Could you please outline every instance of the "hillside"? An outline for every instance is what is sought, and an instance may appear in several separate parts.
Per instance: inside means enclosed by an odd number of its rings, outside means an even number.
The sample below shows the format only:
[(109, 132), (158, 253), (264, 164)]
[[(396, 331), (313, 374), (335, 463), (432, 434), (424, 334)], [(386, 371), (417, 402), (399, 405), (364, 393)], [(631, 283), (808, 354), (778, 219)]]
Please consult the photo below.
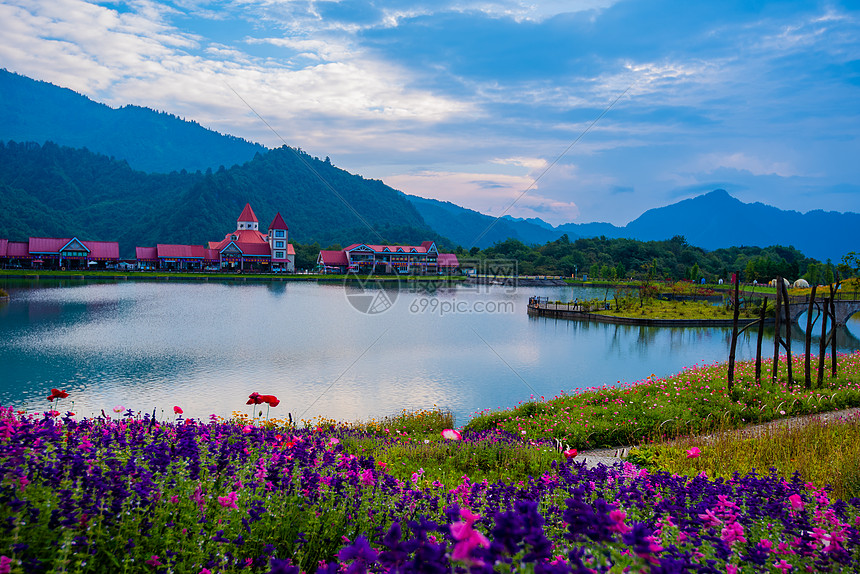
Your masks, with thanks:
[(404, 194), (405, 198), (409, 200), (429, 226), (456, 244), (468, 249), (475, 246), (485, 248), (510, 238), (516, 239), (527, 244), (542, 244), (561, 236), (552, 229), (528, 221), (505, 218), (498, 219), (451, 203)]
[(187, 121), (170, 114), (132, 105), (114, 109), (70, 90), (0, 69), (0, 141), (28, 141), (42, 143), (49, 141), (74, 148), (86, 148), (92, 151), (127, 160), (133, 168), (141, 171), (167, 173), (184, 169), (191, 171), (229, 167), (252, 159), (255, 153), (264, 153), (267, 148), (233, 136), (226, 135), (207, 129), (192, 121)]
[(624, 236), (644, 240), (659, 240), (678, 235), (685, 236), (689, 243), (710, 250), (727, 247), (749, 245), (762, 247), (772, 245), (792, 245), (807, 255), (823, 261), (829, 258), (837, 262), (846, 252), (858, 250), (860, 214), (831, 212), (816, 210), (805, 213), (783, 210), (759, 203), (745, 204), (722, 190), (718, 190), (664, 207), (650, 210), (624, 227)]
[[(96, 240), (118, 240), (122, 257), (131, 257), (135, 246), (163, 243), (202, 243), (221, 238), (235, 227), (236, 218), (247, 201), (251, 203), (264, 228), (280, 210), (290, 228), (290, 239), (304, 243), (403, 242), (432, 239), (444, 245), (448, 242), (430, 229), (406, 198), (380, 181), (363, 179), (298, 150), (284, 147), (259, 155), (243, 165), (211, 172), (150, 174), (134, 170), (125, 162), (83, 150), (48, 144), (0, 143), (0, 237), (20, 241), (32, 235), (73, 236)], [(315, 175), (314, 171), (324, 178), (328, 186)]]

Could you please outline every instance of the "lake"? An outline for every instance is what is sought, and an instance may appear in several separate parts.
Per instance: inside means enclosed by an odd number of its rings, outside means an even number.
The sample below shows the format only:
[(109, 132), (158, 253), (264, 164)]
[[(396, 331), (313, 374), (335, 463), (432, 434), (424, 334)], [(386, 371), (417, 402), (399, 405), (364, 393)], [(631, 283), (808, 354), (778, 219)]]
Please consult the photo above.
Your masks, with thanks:
[[(282, 402), (269, 416), (309, 420), (321, 417), (350, 421), (386, 417), (405, 409), (450, 408), (460, 426), (480, 410), (512, 407), (521, 402), (588, 387), (638, 381), (652, 374), (665, 377), (691, 365), (726, 361), (731, 329), (634, 327), (527, 317), (526, 304), (532, 295), (564, 300), (604, 297), (604, 288), (461, 286), (430, 291), (378, 290), (300, 282), (88, 281), (4, 281), (0, 282), (13, 298), (0, 306), (0, 404), (30, 410), (47, 410), (51, 387), (67, 389), (70, 395), (60, 407), (88, 417), (118, 405), (172, 419), (175, 404), (191, 417), (230, 416), (233, 411), (251, 413), (245, 402), (250, 393), (275, 394)], [(860, 349), (860, 322), (856, 315), (838, 338), (840, 351)], [(738, 360), (754, 357), (755, 333), (739, 341)], [(772, 328), (766, 332), (765, 353), (773, 352)], [(802, 335), (798, 328), (793, 351), (802, 349)]]

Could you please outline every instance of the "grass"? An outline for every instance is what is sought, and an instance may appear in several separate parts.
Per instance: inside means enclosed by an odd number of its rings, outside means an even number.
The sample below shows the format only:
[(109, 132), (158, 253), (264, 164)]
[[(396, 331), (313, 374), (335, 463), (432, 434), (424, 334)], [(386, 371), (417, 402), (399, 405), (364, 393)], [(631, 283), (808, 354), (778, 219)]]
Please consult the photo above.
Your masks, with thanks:
[[(95, 271), (85, 270), (69, 270), (65, 271), (21, 269), (13, 270), (0, 270), (0, 276), (22, 276), (66, 278), (70, 277), (103, 278), (126, 277), (132, 279), (226, 279), (285, 280), (330, 281), (339, 281), (355, 279), (355, 275), (331, 274), (307, 274), (261, 273), (184, 272), (148, 271), (136, 271), (132, 272), (116, 270)], [(392, 276), (380, 275), (376, 279), (386, 281), (461, 281), (466, 279), (461, 276)]]
[[(734, 436), (724, 431), (798, 415), (822, 413), (860, 405), (860, 352), (838, 355), (838, 377), (825, 376), (823, 387), (808, 390), (796, 382), (789, 390), (785, 379), (787, 366), (781, 361), (776, 384), (770, 381), (769, 361), (761, 383), (755, 383), (753, 362), (742, 362), (737, 365), (734, 392), (727, 392), (725, 364), (695, 365), (671, 377), (659, 378), (652, 375), (634, 383), (607, 385), (562, 394), (549, 400), (523, 402), (515, 408), (477, 413), (462, 429), (463, 436), (471, 440), (456, 444), (441, 438), (441, 431), (457, 427), (452, 413), (437, 408), (407, 411), (377, 420), (346, 422), (322, 418), (297, 422), (300, 426), (327, 432), (344, 432), (344, 448), (355, 456), (370, 456), (384, 464), (392, 475), (404, 481), (416, 473), (433, 471), (434, 479), (452, 489), (466, 474), (474, 481), (526, 481), (547, 471), (563, 458), (554, 445), (556, 439), (576, 449), (640, 445), (647, 450), (674, 440), (717, 433), (726, 438)], [(726, 452), (750, 453), (749, 447), (727, 446), (720, 457), (720, 477), (775, 466), (790, 475), (796, 467), (783, 466), (776, 458), (767, 458), (778, 450), (763, 451), (752, 467), (739, 456), (727, 457)], [(812, 469), (812, 461), (821, 460), (811, 478), (818, 486), (842, 482), (830, 455), (796, 461)], [(794, 373), (802, 373), (802, 358), (795, 357)], [(277, 427), (288, 423), (273, 418), (266, 424)], [(233, 413), (236, 419), (248, 424), (248, 415)], [(787, 445), (782, 451), (791, 452), (796, 447)]]
[[(618, 308), (614, 307), (610, 310), (598, 310), (592, 312), (597, 314), (618, 317), (677, 320), (697, 320), (732, 319), (733, 311), (724, 305), (714, 304), (707, 301), (668, 301), (660, 299), (646, 299), (641, 304), (637, 301), (629, 301)], [(742, 308), (738, 317), (745, 319), (758, 318), (758, 308)]]
[[(838, 377), (831, 378), (826, 374), (822, 388), (804, 389), (802, 383), (787, 384), (784, 356), (779, 364), (776, 383), (771, 381), (769, 361), (765, 364), (761, 382), (755, 382), (754, 362), (738, 362), (735, 372), (735, 388), (729, 393), (726, 387), (726, 368), (724, 364), (694, 365), (673, 376), (662, 378), (651, 375), (637, 382), (606, 385), (561, 394), (549, 400), (526, 402), (512, 409), (480, 412), (465, 426), (470, 430), (499, 429), (533, 438), (557, 438), (579, 449), (597, 447), (639, 444), (686, 434), (706, 434), (725, 427), (735, 428), (791, 415), (812, 414), (860, 405), (860, 352), (838, 355)], [(792, 360), (795, 375), (803, 372), (803, 357), (795, 355)]]
[[(744, 475), (754, 471), (763, 474), (774, 468), (779, 476), (790, 477), (796, 473), (804, 481), (820, 487), (830, 485), (836, 498), (847, 499), (860, 496), (860, 415), (829, 421), (819, 417), (799, 425), (784, 424), (765, 428), (759, 432), (726, 431), (703, 437), (684, 437), (664, 443), (644, 446), (631, 450), (629, 460), (643, 467), (688, 476), (694, 476), (704, 472), (711, 478), (731, 478), (736, 474)], [(695, 448), (699, 449), (701, 455), (688, 458), (686, 453)]]

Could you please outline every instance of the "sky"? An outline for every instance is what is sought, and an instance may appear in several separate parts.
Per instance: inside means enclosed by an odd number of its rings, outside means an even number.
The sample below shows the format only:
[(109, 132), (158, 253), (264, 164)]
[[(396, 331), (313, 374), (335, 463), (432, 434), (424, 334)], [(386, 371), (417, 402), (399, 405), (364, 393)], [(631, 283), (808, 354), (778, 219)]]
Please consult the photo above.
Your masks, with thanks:
[(77, 0), (0, 0), (0, 67), (74, 90), (113, 107), (132, 104), (168, 112), (272, 148), (285, 144), (331, 160), (337, 166), (411, 194), (443, 200), (495, 216), (538, 217), (552, 224), (601, 221), (624, 225), (646, 211), (722, 187), (741, 200), (805, 212), (816, 209), (860, 212), (860, 5), (850, 2), (598, 0), (381, 0), (377, 1), (259, 0), (139, 0), (108, 2)]

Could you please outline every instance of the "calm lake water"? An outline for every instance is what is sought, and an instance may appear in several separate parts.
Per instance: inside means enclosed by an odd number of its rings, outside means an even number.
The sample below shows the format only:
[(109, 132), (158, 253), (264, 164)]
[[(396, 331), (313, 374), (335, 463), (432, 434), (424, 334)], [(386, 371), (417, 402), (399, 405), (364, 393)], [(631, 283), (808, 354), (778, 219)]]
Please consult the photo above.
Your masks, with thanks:
[[(275, 394), (283, 401), (270, 415), (309, 420), (320, 416), (342, 420), (365, 420), (395, 414), (402, 409), (447, 408), (454, 412), (459, 426), (479, 410), (511, 407), (533, 396), (550, 398), (564, 391), (673, 374), (688, 366), (727, 360), (730, 329), (632, 327), (527, 317), (527, 300), (532, 294), (563, 300), (603, 297), (605, 291), (570, 287), (545, 288), (459, 287), (426, 292), (384, 291), (394, 304), (383, 312), (368, 314), (355, 309), (368, 307), (360, 289), (310, 283), (161, 282), (0, 281), (0, 286), (12, 294), (11, 302), (0, 305), (0, 405), (46, 411), (51, 387), (66, 388), (70, 394), (60, 407), (87, 417), (118, 405), (171, 418), (173, 405), (180, 405), (189, 417), (228, 416), (234, 411), (250, 412), (244, 403), (250, 393)], [(856, 315), (839, 338), (841, 351), (860, 349), (860, 321)], [(738, 359), (754, 357), (754, 335), (739, 342)], [(772, 329), (764, 346), (772, 350)], [(799, 329), (794, 351), (801, 348)]]

